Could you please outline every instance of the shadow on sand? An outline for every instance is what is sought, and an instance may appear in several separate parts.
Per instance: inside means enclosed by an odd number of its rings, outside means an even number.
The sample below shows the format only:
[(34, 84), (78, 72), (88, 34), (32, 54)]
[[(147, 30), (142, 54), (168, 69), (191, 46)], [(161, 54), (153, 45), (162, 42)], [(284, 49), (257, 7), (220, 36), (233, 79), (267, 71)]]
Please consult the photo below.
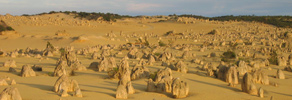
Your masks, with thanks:
[(31, 87), (36, 88), (47, 91), (52, 91), (53, 93), (53, 88), (54, 88), (52, 84), (52, 86), (46, 85), (37, 84), (27, 83), (18, 83), (21, 84), (26, 85)]

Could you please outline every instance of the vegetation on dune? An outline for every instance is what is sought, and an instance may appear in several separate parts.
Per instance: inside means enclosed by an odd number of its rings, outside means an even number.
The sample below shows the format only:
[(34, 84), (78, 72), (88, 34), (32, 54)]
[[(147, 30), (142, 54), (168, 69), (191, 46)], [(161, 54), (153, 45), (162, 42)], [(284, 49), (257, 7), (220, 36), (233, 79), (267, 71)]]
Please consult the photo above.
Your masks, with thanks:
[(13, 31), (15, 30), (11, 27), (7, 25), (6, 24), (3, 20), (1, 20), (0, 25), (0, 32), (5, 31)]
[[(291, 28), (292, 28), (292, 16), (263, 16), (245, 15), (235, 16), (231, 15), (214, 17), (207, 17), (196, 15), (189, 14), (185, 14), (179, 15), (174, 14), (168, 16), (173, 17), (176, 19), (179, 17), (189, 17), (201, 19), (206, 19), (218, 21), (242, 21), (255, 22), (259, 22), (273, 25), (278, 27)], [(127, 18), (139, 17), (141, 16), (136, 16), (122, 15), (111, 13), (104, 13), (98, 12), (100, 13), (92, 12), (86, 12), (68, 11), (51, 11), (48, 13), (44, 12), (44, 13), (37, 14), (35, 15), (52, 14), (57, 13), (72, 14), (77, 18), (92, 20), (96, 20), (100, 18), (101, 17), (106, 21), (116, 21), (116, 19)], [(29, 16), (31, 15), (26, 14), (23, 14), (23, 16)], [(165, 20), (161, 20), (161, 22), (167, 21)]]
[[(89, 13), (91, 12), (85, 12), (69, 11), (50, 11), (49, 13), (45, 13), (44, 11), (44, 13), (36, 14), (37, 15), (52, 14), (59, 13), (69, 14), (73, 14), (75, 18), (85, 19), (90, 20), (99, 20), (97, 19), (101, 18), (106, 21), (114, 21), (115, 23), (116, 19), (129, 18), (133, 16), (123, 15), (116, 14), (110, 13), (104, 13), (98, 12), (100, 13), (93, 12)], [(22, 16), (29, 16), (31, 15), (25, 14)]]
[(238, 21), (259, 22), (268, 24), (273, 25), (278, 27), (291, 28), (292, 28), (292, 16), (257, 16), (251, 15), (237, 16), (229, 15), (225, 16), (211, 17), (207, 17), (195, 15), (180, 15), (177, 17), (191, 17), (201, 19), (206, 19), (218, 21)]
[(274, 52), (270, 53), (270, 57), (268, 59), (270, 64), (278, 65), (276, 64), (278, 64), (277, 60), (278, 62), (278, 57), (277, 59), (278, 55), (276, 51), (272, 51)]
[(167, 46), (167, 44), (161, 41), (158, 42), (159, 46), (164, 47), (162, 46)]

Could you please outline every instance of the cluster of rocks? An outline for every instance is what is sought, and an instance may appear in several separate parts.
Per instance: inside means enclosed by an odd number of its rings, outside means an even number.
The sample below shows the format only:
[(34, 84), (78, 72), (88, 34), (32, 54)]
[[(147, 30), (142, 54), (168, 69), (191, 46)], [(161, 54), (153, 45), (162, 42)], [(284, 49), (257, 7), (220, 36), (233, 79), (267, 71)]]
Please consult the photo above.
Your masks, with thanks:
[(182, 82), (180, 78), (173, 78), (171, 69), (167, 68), (162, 69), (158, 70), (157, 74), (156, 74), (154, 79), (155, 81), (151, 78), (148, 80), (147, 85), (147, 91), (151, 92), (168, 93), (172, 93), (172, 96), (175, 98), (184, 98), (188, 95), (189, 91), (189, 87), (187, 83), (183, 81)]
[(130, 72), (128, 71), (126, 71), (121, 77), (118, 83), (118, 86), (116, 92), (116, 98), (119, 99), (126, 99), (128, 98), (128, 94), (134, 94), (135, 92), (135, 90), (131, 82), (130, 76)]
[(10, 77), (4, 76), (5, 77), (1, 77), (0, 80), (0, 86), (5, 86), (9, 85), (8, 83), (10, 80), (10, 85), (15, 85), (16, 83), (15, 79), (10, 79)]
[(83, 71), (88, 69), (82, 64), (81, 63), (78, 59), (76, 54), (73, 50), (72, 48), (66, 48), (62, 53), (58, 61), (57, 62), (57, 66), (56, 66), (54, 71), (53, 76), (62, 76), (63, 74), (66, 75), (74, 75), (74, 71)]
[(61, 95), (61, 97), (65, 97), (69, 96), (68, 92), (74, 92), (74, 96), (78, 97), (82, 97), (81, 89), (80, 89), (78, 84), (76, 80), (70, 79), (69, 79), (67, 75), (64, 75), (60, 76), (57, 80), (54, 85), (54, 92), (55, 92)]
[(116, 61), (114, 57), (106, 58), (108, 57), (103, 57), (100, 62), (92, 62), (88, 68), (99, 71), (99, 72), (103, 71), (107, 71), (106, 72), (115, 69), (113, 68), (117, 68), (117, 66)]

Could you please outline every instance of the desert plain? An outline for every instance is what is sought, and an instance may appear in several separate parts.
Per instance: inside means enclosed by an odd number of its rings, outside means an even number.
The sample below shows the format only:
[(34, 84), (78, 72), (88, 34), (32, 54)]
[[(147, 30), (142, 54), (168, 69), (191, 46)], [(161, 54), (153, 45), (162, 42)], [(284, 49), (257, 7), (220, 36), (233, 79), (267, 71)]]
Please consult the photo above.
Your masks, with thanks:
[[(128, 68), (131, 79), (130, 81), (135, 93), (126, 93), (127, 99), (138, 100), (165, 100), (176, 99), (172, 91), (166, 91), (167, 83), (156, 81), (157, 73), (159, 69), (163, 69), (167, 67), (171, 69), (171, 80), (179, 79), (187, 84), (188, 92), (186, 96), (181, 98), (187, 100), (292, 100), (292, 74), (291, 70), (292, 60), (290, 44), (292, 31), (291, 28), (281, 28), (266, 24), (257, 22), (231, 21), (214, 21), (201, 19), (182, 17), (174, 18), (170, 16), (144, 16), (133, 18), (126, 18), (118, 19), (114, 22), (105, 21), (101, 19), (95, 20), (91, 20), (76, 18), (73, 15), (61, 13), (25, 16), (0, 15), (0, 20), (4, 21), (7, 25), (12, 27), (15, 31), (3, 32), (0, 36), (0, 75), (1, 79), (7, 81), (8, 84), (0, 86), (0, 92), (8, 87), (13, 87), (17, 88), (22, 100), (115, 100), (120, 77), (118, 78), (110, 76), (109, 72), (118, 70), (124, 61), (128, 63)], [(84, 67), (79, 70), (67, 65), (66, 69), (73, 70), (74, 74), (67, 74), (67, 78), (77, 81), (82, 95), (81, 97), (75, 96), (75, 92), (68, 92), (69, 95), (65, 96), (60, 93), (54, 91), (54, 86), (59, 76), (55, 74), (56, 67), (59, 66), (63, 56), (70, 52), (66, 55), (73, 55), (80, 66)], [(35, 75), (24, 77), (22, 71), (24, 65), (33, 66), (39, 66), (42, 70), (34, 69)], [(135, 66), (147, 68), (147, 75), (142, 75), (138, 79), (133, 78), (134, 68)], [(255, 90), (256, 94), (243, 90), (244, 79), (245, 73), (249, 73), (252, 77), (250, 83), (247, 88)], [(149, 79), (153, 79), (155, 85), (159, 83), (164, 84), (161, 86), (154, 86), (153, 88), (161, 91), (149, 91)], [(108, 68), (109, 65), (102, 66), (104, 59), (112, 58), (115, 62), (112, 68)], [(5, 62), (11, 60), (15, 60), (15, 66), (11, 66), (16, 71), (11, 71), (10, 66), (5, 66)], [(90, 67), (92, 62), (98, 62), (94, 68)], [(261, 87), (263, 93), (263, 97), (258, 96)], [(229, 69), (233, 69), (234, 73), (229, 74)], [(13, 80), (17, 83), (10, 85), (10, 83)], [(280, 76), (285, 78), (279, 78), (279, 70), (281, 70)], [(227, 57), (229, 51), (232, 56)], [(99, 68), (104, 66), (104, 70)], [(142, 72), (138, 76), (146, 73)], [(260, 76), (255, 74), (260, 72)], [(171, 89), (174, 84), (170, 84)]]

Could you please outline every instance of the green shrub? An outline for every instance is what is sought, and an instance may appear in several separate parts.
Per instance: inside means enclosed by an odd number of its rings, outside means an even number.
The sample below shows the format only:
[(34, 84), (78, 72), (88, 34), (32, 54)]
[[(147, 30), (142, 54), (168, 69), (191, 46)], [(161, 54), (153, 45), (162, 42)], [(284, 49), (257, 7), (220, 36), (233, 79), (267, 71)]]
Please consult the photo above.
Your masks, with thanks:
[(0, 32), (7, 30), (6, 29), (4, 26), (0, 25)]
[(215, 29), (211, 31), (207, 34), (214, 35), (215, 35), (216, 31)]
[(157, 75), (157, 71), (155, 72), (150, 74), (149, 77), (150, 78), (151, 78), (154, 82)]
[(159, 43), (159, 46), (165, 46), (167, 45), (163, 42), (161, 41), (157, 42)]
[(5, 28), (10, 31), (14, 31), (15, 30), (11, 27), (9, 26)]
[(228, 50), (226, 53), (225, 51), (221, 57), (221, 61), (228, 62), (232, 60), (235, 60), (236, 56), (235, 52)]
[(66, 52), (64, 48), (61, 48), (58, 50), (62, 53), (60, 54), (64, 54)]
[(272, 64), (277, 65), (278, 64), (277, 61), (278, 60), (277, 56), (278, 56), (276, 51), (274, 51), (270, 54), (270, 58), (268, 59), (271, 65)]
[(171, 35), (174, 34), (174, 31), (170, 31), (166, 32), (165, 36)]
[(158, 53), (154, 53), (155, 56), (160, 56), (162, 54)]
[(47, 73), (49, 76), (53, 76), (53, 72), (49, 72)]
[(118, 67), (113, 68), (114, 71), (117, 72), (119, 70)]

